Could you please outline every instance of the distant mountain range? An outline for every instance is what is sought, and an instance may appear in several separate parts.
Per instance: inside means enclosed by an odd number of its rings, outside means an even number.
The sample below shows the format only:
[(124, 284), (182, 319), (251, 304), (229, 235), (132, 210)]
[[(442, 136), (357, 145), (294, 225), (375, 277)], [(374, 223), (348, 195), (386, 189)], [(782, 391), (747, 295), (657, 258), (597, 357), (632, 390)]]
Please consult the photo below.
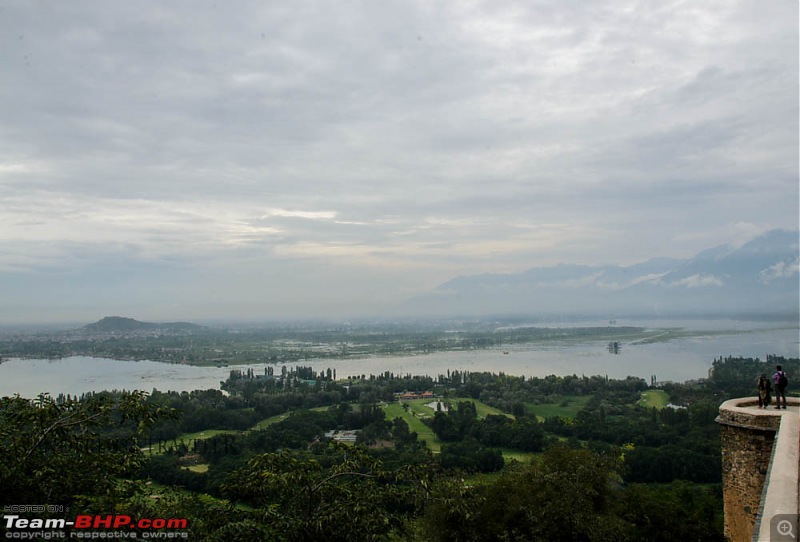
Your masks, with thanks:
[(110, 316), (93, 323), (83, 326), (82, 330), (93, 332), (115, 332), (122, 333), (142, 331), (157, 331), (176, 332), (197, 331), (203, 329), (203, 327), (195, 324), (183, 322), (163, 323), (151, 323), (138, 321), (131, 318), (115, 316)]
[(429, 293), (412, 299), (409, 304), (413, 309), (438, 314), (655, 314), (784, 314), (797, 315), (800, 311), (800, 248), (798, 231), (773, 230), (737, 248), (721, 246), (706, 250), (688, 260), (658, 258), (630, 266), (592, 266), (563, 264), (549, 267), (533, 268), (519, 274), (488, 274), (458, 277), (448, 281)]

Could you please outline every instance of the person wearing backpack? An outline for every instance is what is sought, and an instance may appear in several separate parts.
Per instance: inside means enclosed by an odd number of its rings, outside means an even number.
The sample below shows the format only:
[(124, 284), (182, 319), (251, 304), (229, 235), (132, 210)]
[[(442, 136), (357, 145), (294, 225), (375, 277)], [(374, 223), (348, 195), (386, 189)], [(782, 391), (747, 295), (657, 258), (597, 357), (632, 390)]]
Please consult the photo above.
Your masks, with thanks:
[(773, 376), (773, 381), (775, 384), (776, 410), (781, 408), (781, 396), (783, 399), (783, 404), (782, 408), (786, 410), (786, 398), (785, 391), (788, 384), (788, 379), (785, 372), (782, 369), (782, 365), (776, 365), (776, 372)]
[(761, 374), (757, 381), (758, 400), (760, 409), (767, 408), (771, 401), (772, 386), (770, 380), (765, 373), (761, 373)]

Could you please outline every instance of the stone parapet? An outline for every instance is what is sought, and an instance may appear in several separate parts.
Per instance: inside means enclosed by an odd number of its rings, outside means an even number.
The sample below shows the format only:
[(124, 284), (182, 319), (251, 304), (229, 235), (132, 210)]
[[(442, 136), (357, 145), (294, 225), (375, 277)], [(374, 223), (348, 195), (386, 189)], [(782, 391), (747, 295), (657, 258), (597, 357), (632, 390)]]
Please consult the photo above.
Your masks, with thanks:
[[(716, 421), (722, 424), (757, 430), (765, 430), (775, 432), (779, 429), (781, 417), (780, 412), (774, 409), (773, 404), (764, 409), (758, 409), (758, 401), (757, 397), (728, 400), (720, 406), (720, 414)], [(796, 406), (800, 403), (800, 399), (788, 398), (787, 404)]]

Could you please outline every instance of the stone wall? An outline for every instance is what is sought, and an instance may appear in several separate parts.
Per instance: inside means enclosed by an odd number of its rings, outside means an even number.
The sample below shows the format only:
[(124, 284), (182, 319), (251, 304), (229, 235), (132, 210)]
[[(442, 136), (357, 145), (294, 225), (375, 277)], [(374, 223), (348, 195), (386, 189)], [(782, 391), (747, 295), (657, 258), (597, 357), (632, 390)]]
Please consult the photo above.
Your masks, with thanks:
[(766, 431), (755, 431), (744, 428), (721, 425), (723, 492), (725, 515), (725, 535), (728, 540), (737, 541), (747, 541), (751, 540), (760, 504), (764, 483), (770, 460), (775, 433)]
[(776, 435), (781, 419), (780, 412), (769, 409), (761, 410), (756, 407), (757, 403), (756, 397), (726, 401), (720, 408), (720, 416), (716, 419), (720, 423), (721, 439), (725, 533), (726, 538), (734, 542), (748, 541), (752, 539)]

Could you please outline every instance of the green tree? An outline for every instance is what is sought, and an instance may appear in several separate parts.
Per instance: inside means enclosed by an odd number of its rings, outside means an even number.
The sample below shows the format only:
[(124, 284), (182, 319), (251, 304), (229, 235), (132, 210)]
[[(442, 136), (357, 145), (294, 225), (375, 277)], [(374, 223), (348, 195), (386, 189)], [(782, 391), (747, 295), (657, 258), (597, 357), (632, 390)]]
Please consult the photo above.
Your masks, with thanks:
[(468, 437), (462, 441), (443, 445), (441, 449), (440, 460), (442, 467), (449, 469), (460, 469), (470, 472), (495, 472), (502, 469), (505, 463), (500, 450), (483, 446), (474, 438)]
[(83, 400), (56, 401), (45, 393), (30, 401), (18, 396), (0, 398), (0, 482), (6, 502), (27, 503), (72, 503), (78, 495), (107, 496), (114, 504), (119, 488), (117, 478), (136, 472), (142, 465), (145, 458), (138, 443), (150, 426), (161, 418), (173, 415), (169, 411), (146, 403), (146, 392), (126, 392), (119, 394), (98, 393)]
[[(425, 536), (430, 540), (440, 542), (468, 541), (487, 542), (500, 540), (511, 541), (622, 541), (633, 540), (633, 526), (618, 516), (614, 506), (614, 484), (618, 479), (619, 461), (585, 449), (575, 450), (559, 444), (549, 447), (533, 465), (520, 465), (504, 472), (496, 482), (486, 487), (462, 491), (456, 499), (453, 486), (445, 486), (445, 491), (434, 494), (431, 500), (435, 503), (445, 500), (464, 500), (448, 510), (436, 504), (427, 508), (422, 524)], [(462, 526), (452, 530), (440, 529), (441, 524)]]
[(426, 486), (419, 483), (418, 476), (408, 469), (387, 471), (380, 461), (368, 455), (364, 450), (331, 443), (331, 448), (341, 455), (341, 461), (327, 470), (318, 461), (301, 459), (286, 452), (265, 454), (253, 458), (246, 467), (233, 473), (223, 490), (231, 498), (246, 502), (258, 508), (261, 522), (285, 537), (290, 542), (313, 541), (368, 541), (383, 540), (391, 531), (403, 532), (404, 518), (416, 504), (418, 488)]

